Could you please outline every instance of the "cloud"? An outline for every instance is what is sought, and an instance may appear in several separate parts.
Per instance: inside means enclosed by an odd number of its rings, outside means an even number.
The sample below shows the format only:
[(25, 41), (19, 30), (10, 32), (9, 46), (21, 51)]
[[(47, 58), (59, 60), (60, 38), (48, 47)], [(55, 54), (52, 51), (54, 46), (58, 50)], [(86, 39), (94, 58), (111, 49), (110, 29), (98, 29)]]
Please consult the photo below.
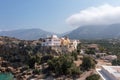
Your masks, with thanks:
[(100, 24), (105, 25), (103, 24), (107, 25), (111, 24), (120, 23), (120, 6), (113, 6), (108, 4), (104, 4), (104, 5), (96, 7), (92, 7), (82, 10), (78, 13), (74, 14), (66, 19), (67, 24), (69, 24), (71, 26), (77, 26), (92, 25), (99, 25)]

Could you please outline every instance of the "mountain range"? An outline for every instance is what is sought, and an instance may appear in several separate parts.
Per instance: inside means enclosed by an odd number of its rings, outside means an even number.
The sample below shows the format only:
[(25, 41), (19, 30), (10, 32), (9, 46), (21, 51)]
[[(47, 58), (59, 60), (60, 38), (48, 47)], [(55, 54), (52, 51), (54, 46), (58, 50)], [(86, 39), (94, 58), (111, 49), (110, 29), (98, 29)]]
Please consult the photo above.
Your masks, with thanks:
[(66, 35), (73, 39), (101, 39), (116, 38), (120, 38), (120, 24), (113, 24), (111, 25), (92, 25), (79, 27), (68, 34)]
[(4, 31), (2, 31), (0, 32), (0, 36), (6, 36), (13, 37), (24, 40), (35, 40), (41, 38), (43, 38), (54, 34), (56, 33), (49, 32), (39, 29), (20, 29), (16, 30)]
[[(100, 39), (115, 38), (120, 38), (120, 24), (113, 24), (111, 25), (91, 25), (78, 27), (78, 28), (72, 31), (61, 34), (57, 34), (57, 35), (62, 36), (67, 36), (72, 39)], [(14, 37), (19, 39), (28, 40), (35, 40), (37, 39), (46, 37), (57, 33), (48, 32), (40, 29), (18, 29), (18, 30), (2, 31), (0, 32), (0, 36), (5, 36)]]

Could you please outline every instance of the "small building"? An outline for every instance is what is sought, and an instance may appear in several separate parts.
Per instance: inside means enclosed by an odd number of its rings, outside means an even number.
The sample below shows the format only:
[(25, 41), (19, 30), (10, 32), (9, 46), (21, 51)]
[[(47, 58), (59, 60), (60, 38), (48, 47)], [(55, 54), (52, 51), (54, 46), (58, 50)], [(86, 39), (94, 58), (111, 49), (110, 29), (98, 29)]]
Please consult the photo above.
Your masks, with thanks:
[(71, 40), (70, 42), (70, 46), (74, 48), (75, 49), (77, 49), (78, 42), (76, 41), (78, 40)]
[(58, 35), (53, 35), (51, 36), (40, 40), (42, 41), (41, 44), (43, 46), (48, 46), (57, 47), (55, 46), (62, 47), (67, 49), (71, 49), (72, 51), (76, 49), (77, 49), (77, 45), (81, 42), (78, 40), (71, 40), (67, 37), (62, 37), (60, 38), (56, 36)]
[(58, 38), (57, 35), (53, 35), (50, 37), (48, 37), (44, 39), (41, 45), (44, 46), (60, 46), (61, 44), (61, 39)]
[(65, 38), (61, 38), (61, 46), (65, 46), (69, 47), (70, 43), (70, 39), (67, 37), (63, 37)]
[(80, 54), (85, 54), (85, 50), (83, 49), (81, 49), (80, 52)]
[(97, 44), (90, 44), (86, 47), (89, 49), (90, 49), (98, 51), (99, 49)]
[(104, 56), (103, 58), (110, 61), (117, 59), (117, 56), (115, 55), (106, 55), (108, 56)]
[(107, 53), (95, 53), (97, 57), (98, 55), (101, 59), (102, 58), (107, 55), (105, 54)]
[(101, 75), (105, 78), (107, 78), (104, 80), (120, 80), (120, 66), (102, 66), (101, 73)]

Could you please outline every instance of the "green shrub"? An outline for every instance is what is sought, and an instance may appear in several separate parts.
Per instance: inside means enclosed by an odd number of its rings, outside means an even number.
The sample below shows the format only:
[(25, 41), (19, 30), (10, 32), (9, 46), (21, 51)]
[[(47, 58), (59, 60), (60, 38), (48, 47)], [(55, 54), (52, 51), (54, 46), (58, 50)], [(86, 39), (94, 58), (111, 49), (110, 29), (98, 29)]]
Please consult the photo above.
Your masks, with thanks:
[(100, 76), (97, 74), (92, 74), (94, 75), (90, 75), (90, 76), (85, 79), (87, 80), (100, 80)]
[(120, 65), (120, 59), (115, 60), (117, 59), (113, 60), (112, 62), (112, 65), (116, 65), (114, 66), (119, 65)]
[(41, 72), (41, 70), (39, 69), (34, 69), (33, 72), (35, 74), (40, 74)]
[(74, 52), (71, 53), (71, 57), (72, 55), (76, 61), (78, 58), (77, 57), (78, 53), (74, 51)]
[(58, 58), (53, 58), (53, 59), (48, 61), (49, 68), (51, 71), (56, 73), (56, 75), (66, 75), (79, 74), (80, 70), (81, 69), (77, 68), (73, 61), (73, 58), (69, 55), (63, 55)]
[(83, 61), (81, 65), (82, 70), (87, 70), (96, 68), (95, 67), (96, 62), (97, 63), (94, 59), (88, 56), (84, 56), (83, 59)]

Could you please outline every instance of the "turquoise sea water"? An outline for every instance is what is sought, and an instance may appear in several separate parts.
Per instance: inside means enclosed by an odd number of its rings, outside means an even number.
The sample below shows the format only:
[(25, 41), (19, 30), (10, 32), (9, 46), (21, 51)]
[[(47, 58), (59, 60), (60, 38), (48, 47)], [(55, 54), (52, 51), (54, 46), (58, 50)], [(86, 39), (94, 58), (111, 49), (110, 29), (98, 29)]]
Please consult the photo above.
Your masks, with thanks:
[(10, 73), (0, 73), (0, 80), (14, 80), (14, 76)]

